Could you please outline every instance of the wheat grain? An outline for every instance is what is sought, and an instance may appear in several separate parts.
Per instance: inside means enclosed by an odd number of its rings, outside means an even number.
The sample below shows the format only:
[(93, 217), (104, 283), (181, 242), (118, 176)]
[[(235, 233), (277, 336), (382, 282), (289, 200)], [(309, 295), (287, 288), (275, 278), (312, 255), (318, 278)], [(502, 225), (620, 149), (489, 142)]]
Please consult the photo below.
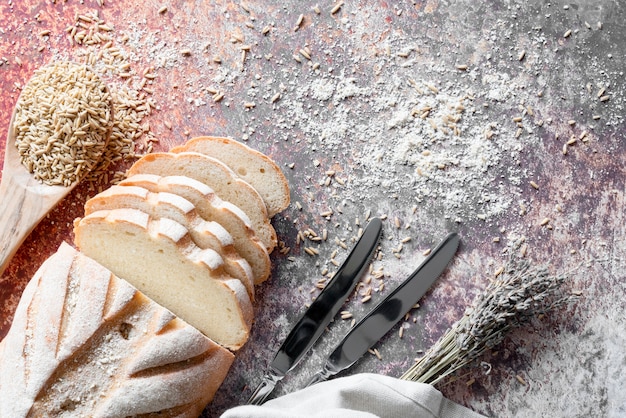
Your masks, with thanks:
[(106, 147), (107, 138), (112, 126), (111, 96), (105, 84), (95, 72), (86, 66), (66, 61), (60, 61), (45, 66), (37, 70), (24, 88), (17, 103), (14, 123), (15, 143), (20, 155), (20, 160), (33, 174), (36, 179), (48, 185), (61, 185), (68, 186), (78, 180), (87, 172), (96, 166)]

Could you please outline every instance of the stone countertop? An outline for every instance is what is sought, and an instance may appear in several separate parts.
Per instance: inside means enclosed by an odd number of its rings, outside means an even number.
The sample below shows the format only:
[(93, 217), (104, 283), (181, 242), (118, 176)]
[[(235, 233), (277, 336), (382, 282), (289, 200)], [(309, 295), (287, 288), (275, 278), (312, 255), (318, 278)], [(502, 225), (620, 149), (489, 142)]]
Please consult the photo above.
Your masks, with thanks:
[[(626, 229), (624, 219), (624, 68), (625, 8), (616, 1), (566, 1), (356, 1), (307, 3), (298, 1), (182, 2), (55, 1), (44, 2), (12, 1), (0, 3), (0, 131), (5, 132), (21, 87), (35, 69), (54, 59), (89, 59), (115, 89), (127, 88), (155, 104), (142, 122), (144, 134), (134, 138), (139, 153), (151, 143), (155, 151), (164, 151), (197, 135), (231, 136), (271, 156), (287, 174), (292, 192), (292, 206), (272, 219), (284, 251), (274, 251), (272, 279), (258, 287), (255, 324), (249, 342), (240, 350), (231, 372), (204, 416), (214, 416), (247, 400), (281, 341), (319, 289), (315, 285), (334, 272), (369, 216), (385, 217), (380, 257), (372, 263), (371, 283), (371, 301), (364, 303), (355, 295), (344, 306), (357, 320), (403, 280), (448, 231), (458, 231), (463, 241), (456, 259), (416, 309), (375, 346), (381, 356), (367, 355), (346, 373), (376, 372), (398, 377), (447, 330), (514, 252), (549, 268), (553, 274), (568, 273), (567, 289), (583, 291), (578, 304), (516, 331), (476, 365), (437, 385), (446, 397), (484, 414), (494, 416), (619, 416), (626, 413), (624, 363)], [(82, 214), (83, 201), (110, 183), (103, 179), (78, 186), (29, 236), (0, 280), (0, 337), (6, 334), (21, 291), (40, 264), (65, 240), (72, 241), (71, 221)], [(275, 395), (301, 388), (349, 328), (351, 320), (336, 320), (300, 366), (283, 380)], [(96, 12), (106, 26), (94, 29), (112, 39), (87, 45), (70, 36), (94, 28), (80, 17)], [(101, 61), (117, 47), (112, 65)], [(327, 240), (310, 240), (326, 230)], [(308, 255), (304, 248), (312, 247), (320, 254)]]

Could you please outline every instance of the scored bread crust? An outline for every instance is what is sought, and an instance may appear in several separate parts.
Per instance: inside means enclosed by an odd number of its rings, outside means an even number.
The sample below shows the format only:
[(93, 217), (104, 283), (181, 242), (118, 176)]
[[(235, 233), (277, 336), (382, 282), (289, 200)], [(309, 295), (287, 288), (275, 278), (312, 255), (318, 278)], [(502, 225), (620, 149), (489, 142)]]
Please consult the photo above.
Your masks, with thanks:
[(185, 227), (168, 218), (154, 219), (144, 212), (134, 209), (125, 208), (95, 212), (74, 221), (75, 244), (82, 252), (130, 283), (149, 297), (189, 323), (214, 341), (232, 350), (237, 350), (247, 341), (253, 317), (252, 303), (243, 284), (224, 273), (221, 257), (214, 250), (197, 248)]
[(209, 339), (167, 310), (147, 298), (140, 292), (64, 242), (55, 254), (45, 261), (28, 284), (19, 302), (11, 328), (0, 346), (0, 416), (15, 418), (30, 416), (131, 416), (155, 414), (161, 417), (180, 417), (197, 418), (224, 380), (235, 356)]
[(153, 192), (167, 192), (181, 196), (193, 204), (201, 217), (208, 221), (214, 221), (222, 225), (233, 237), (233, 244), (238, 253), (247, 260), (251, 267), (253, 272), (255, 284), (259, 284), (269, 278), (271, 267), (271, 263), (268, 252), (251, 227), (247, 215), (237, 207), (228, 202), (222, 201), (208, 185), (186, 176), (162, 176), (151, 174), (137, 174), (120, 181), (119, 186), (138, 186)]
[(232, 277), (240, 280), (246, 288), (251, 299), (254, 300), (254, 279), (251, 267), (247, 261), (238, 254), (233, 244), (232, 236), (217, 222), (204, 220), (198, 213), (192, 203), (180, 196), (166, 192), (153, 192), (138, 186), (112, 186), (85, 202), (85, 215), (102, 210), (109, 210), (123, 208), (130, 208), (139, 210), (144, 212), (154, 219), (169, 218), (179, 223), (188, 230), (194, 243), (201, 249), (211, 249), (217, 252), (223, 259), (225, 272)]
[(276, 247), (277, 241), (276, 233), (269, 220), (267, 209), (259, 193), (251, 186), (239, 177), (223, 163), (216, 159), (199, 153), (191, 152), (184, 152), (178, 153), (164, 152), (147, 154), (135, 162), (128, 171), (128, 177), (137, 174), (154, 174), (162, 176), (182, 175), (193, 178), (209, 186), (223, 200), (230, 202), (247, 214), (257, 235), (266, 246), (269, 253)]
[(288, 183), (282, 171), (269, 157), (258, 151), (251, 148), (244, 144), (230, 138), (206, 136), (191, 139), (182, 145), (172, 148), (169, 152), (197, 152), (217, 159), (227, 165), (237, 175), (247, 182), (259, 192), (267, 208), (268, 214), (271, 217), (287, 208), (290, 202), (290, 193)]

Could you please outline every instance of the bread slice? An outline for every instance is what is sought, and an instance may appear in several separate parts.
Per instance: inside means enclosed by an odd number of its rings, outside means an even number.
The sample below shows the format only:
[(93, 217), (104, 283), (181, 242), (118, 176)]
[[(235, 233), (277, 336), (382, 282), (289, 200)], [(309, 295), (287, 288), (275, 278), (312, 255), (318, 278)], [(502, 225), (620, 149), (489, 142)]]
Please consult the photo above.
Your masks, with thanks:
[(269, 220), (267, 210), (259, 193), (245, 181), (237, 177), (235, 173), (224, 164), (217, 160), (199, 153), (182, 152), (177, 154), (173, 153), (152, 153), (144, 156), (133, 164), (128, 172), (128, 176), (139, 174), (154, 174), (162, 176), (182, 175), (193, 178), (209, 186), (220, 198), (233, 204), (247, 214), (257, 235), (266, 246), (268, 253), (272, 251), (277, 243), (276, 233)]
[(118, 184), (122, 186), (138, 186), (153, 192), (167, 192), (179, 195), (193, 204), (201, 217), (208, 221), (215, 221), (224, 227), (233, 236), (233, 244), (237, 252), (248, 261), (252, 269), (256, 285), (270, 277), (271, 263), (268, 252), (251, 227), (247, 216), (240, 209), (228, 202), (223, 201), (213, 193), (212, 189), (203, 183), (185, 176), (169, 176), (165, 177), (149, 174), (138, 174), (123, 180)]
[(247, 261), (238, 254), (233, 245), (232, 236), (218, 223), (211, 221), (205, 221), (197, 212), (193, 204), (182, 197), (175, 194), (164, 192), (153, 193), (144, 188), (137, 186), (112, 186), (85, 202), (85, 215), (102, 210), (110, 210), (122, 208), (131, 208), (140, 210), (146, 213), (154, 219), (169, 218), (183, 225), (189, 232), (194, 243), (201, 249), (211, 249), (217, 252), (223, 259), (225, 272), (232, 277), (240, 280), (246, 288), (251, 299), (254, 300), (254, 279), (251, 268)]
[(0, 346), (0, 416), (15, 418), (35, 416), (142, 416), (151, 414), (161, 417), (198, 417), (224, 380), (234, 359), (233, 354), (221, 347), (94, 261), (64, 242), (55, 254), (45, 261), (28, 284), (19, 302), (11, 328)]
[(252, 305), (245, 288), (241, 282), (226, 275), (223, 270), (222, 259), (215, 251), (208, 249), (202, 250), (193, 243), (186, 228), (169, 218), (154, 219), (142, 211), (127, 208), (92, 213), (74, 222), (75, 243), (82, 252), (130, 283), (151, 298), (198, 329), (214, 341), (233, 350), (240, 348), (247, 340), (252, 320)]
[(203, 136), (194, 138), (185, 143), (170, 150), (172, 152), (197, 152), (217, 159), (227, 165), (236, 174), (257, 190), (263, 199), (270, 217), (282, 211), (288, 207), (290, 202), (290, 193), (288, 183), (282, 171), (271, 159), (262, 153), (232, 139), (220, 137)]

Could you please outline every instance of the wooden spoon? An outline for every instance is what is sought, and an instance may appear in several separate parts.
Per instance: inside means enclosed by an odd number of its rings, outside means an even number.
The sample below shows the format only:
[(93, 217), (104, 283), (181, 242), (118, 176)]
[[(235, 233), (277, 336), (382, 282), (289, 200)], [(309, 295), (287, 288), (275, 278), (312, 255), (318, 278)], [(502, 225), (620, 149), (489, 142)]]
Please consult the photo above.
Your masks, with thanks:
[[(44, 217), (49, 212), (81, 181), (78, 179), (68, 186), (52, 185), (45, 184), (36, 179), (21, 162), (19, 153), (15, 144), (16, 140), (15, 130), (13, 126), (17, 107), (13, 111), (8, 130), (2, 176), (0, 184), (0, 203), (1, 207), (0, 220), (0, 276), (19, 247), (30, 233)], [(105, 139), (108, 144), (109, 135)]]

